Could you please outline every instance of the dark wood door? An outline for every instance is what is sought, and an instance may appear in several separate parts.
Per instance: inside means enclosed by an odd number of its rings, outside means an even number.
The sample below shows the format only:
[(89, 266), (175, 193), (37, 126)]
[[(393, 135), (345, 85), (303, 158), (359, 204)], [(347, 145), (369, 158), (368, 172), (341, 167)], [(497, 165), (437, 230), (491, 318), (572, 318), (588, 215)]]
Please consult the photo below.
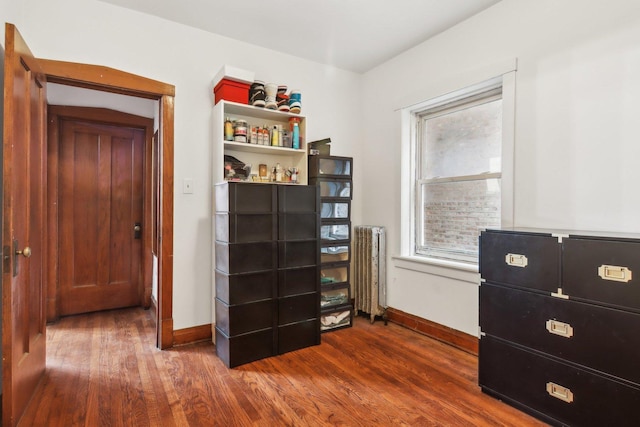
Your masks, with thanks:
[(143, 205), (144, 130), (118, 127), (73, 120), (63, 120), (60, 129), (59, 164), (59, 213), (58, 234), (60, 314), (66, 315), (139, 305), (142, 301), (141, 260)]
[(46, 105), (45, 80), (33, 55), (15, 27), (7, 23), (5, 27), (3, 166), (2, 291), (2, 346), (3, 368), (2, 391), (2, 420), (4, 426), (13, 426), (17, 424), (45, 370), (46, 354), (43, 271), (43, 266), (46, 231), (44, 224), (45, 170), (45, 127)]

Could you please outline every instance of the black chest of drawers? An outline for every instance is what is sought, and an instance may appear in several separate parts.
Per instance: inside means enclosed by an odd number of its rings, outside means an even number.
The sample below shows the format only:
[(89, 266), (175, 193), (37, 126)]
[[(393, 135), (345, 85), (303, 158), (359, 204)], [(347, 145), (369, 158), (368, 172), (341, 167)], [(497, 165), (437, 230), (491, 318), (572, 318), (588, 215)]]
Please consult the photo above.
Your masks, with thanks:
[(483, 391), (507, 402), (553, 425), (590, 426), (640, 426), (640, 366), (640, 237), (625, 235), (595, 235), (563, 233), (541, 230), (485, 230), (480, 237), (480, 270), (481, 274), (479, 318), (480, 328), (479, 383)]

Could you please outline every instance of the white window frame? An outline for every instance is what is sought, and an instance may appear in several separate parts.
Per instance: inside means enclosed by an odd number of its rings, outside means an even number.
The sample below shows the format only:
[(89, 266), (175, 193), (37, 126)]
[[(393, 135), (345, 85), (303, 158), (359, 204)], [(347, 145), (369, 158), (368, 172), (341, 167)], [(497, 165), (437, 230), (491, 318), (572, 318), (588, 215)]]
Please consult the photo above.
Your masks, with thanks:
[(453, 261), (434, 258), (416, 253), (416, 235), (415, 230), (417, 217), (416, 196), (416, 169), (418, 165), (416, 136), (416, 115), (425, 110), (479, 93), (498, 86), (502, 86), (502, 150), (501, 161), (502, 165), (501, 178), (501, 227), (512, 227), (514, 222), (514, 157), (515, 135), (515, 102), (516, 72), (514, 67), (500, 75), (446, 94), (434, 97), (427, 101), (404, 108), (400, 110), (402, 127), (402, 164), (407, 164), (411, 167), (406, 168), (401, 180), (402, 217), (401, 226), (401, 255), (397, 258), (401, 260), (452, 268), (469, 271), (477, 271), (477, 260), (473, 262)]

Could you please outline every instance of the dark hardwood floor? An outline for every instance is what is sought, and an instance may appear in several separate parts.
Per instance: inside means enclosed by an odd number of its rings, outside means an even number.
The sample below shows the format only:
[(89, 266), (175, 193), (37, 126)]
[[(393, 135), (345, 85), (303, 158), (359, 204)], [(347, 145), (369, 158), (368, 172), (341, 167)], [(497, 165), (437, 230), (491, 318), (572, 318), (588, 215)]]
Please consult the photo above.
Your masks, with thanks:
[(212, 343), (199, 343), (162, 351), (155, 349), (155, 332), (150, 311), (127, 309), (64, 318), (48, 327), (47, 372), (21, 422), (20, 426), (288, 426), (537, 426), (544, 424), (482, 393), (477, 385), (477, 357), (397, 325), (378, 322), (371, 325), (367, 319), (357, 317), (354, 327), (322, 335), (322, 345), (266, 359), (228, 370), (217, 357)]

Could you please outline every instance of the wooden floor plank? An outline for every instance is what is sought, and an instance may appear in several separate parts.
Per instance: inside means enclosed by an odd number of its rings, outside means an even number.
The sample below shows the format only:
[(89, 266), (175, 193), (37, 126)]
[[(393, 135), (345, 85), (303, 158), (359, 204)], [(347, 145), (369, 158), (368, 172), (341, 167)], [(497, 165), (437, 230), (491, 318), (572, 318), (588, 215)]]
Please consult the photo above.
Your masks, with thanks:
[(477, 385), (477, 357), (394, 324), (370, 323), (367, 318), (356, 318), (354, 327), (323, 334), (321, 345), (261, 360), (232, 369), (226, 368), (210, 343), (199, 343), (162, 351), (155, 349), (155, 331), (151, 312), (140, 309), (128, 309), (68, 317), (48, 326), (47, 371), (19, 426), (163, 426), (386, 426), (540, 426), (544, 424), (482, 393)]

